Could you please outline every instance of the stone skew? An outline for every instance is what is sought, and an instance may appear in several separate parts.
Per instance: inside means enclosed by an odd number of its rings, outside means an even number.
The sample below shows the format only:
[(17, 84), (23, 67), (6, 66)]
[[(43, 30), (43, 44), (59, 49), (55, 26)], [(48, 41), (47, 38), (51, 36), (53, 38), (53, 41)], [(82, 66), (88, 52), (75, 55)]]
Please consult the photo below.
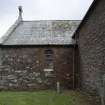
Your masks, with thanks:
[(23, 20), (22, 17), (23, 9), (22, 11), (22, 6), (18, 6), (18, 9), (19, 13), (18, 18), (14, 23), (3, 36), (2, 38), (1, 36), (0, 43), (2, 46), (3, 44), (6, 40), (7, 40), (10, 35), (16, 28)]

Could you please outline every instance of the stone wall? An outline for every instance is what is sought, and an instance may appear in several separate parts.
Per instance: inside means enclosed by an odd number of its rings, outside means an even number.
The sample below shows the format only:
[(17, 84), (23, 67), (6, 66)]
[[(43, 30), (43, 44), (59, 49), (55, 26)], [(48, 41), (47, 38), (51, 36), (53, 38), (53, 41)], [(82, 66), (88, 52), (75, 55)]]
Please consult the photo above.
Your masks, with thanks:
[(80, 68), (81, 84), (82, 88), (84, 88), (90, 90), (96, 90), (97, 88), (98, 80), (101, 79), (102, 76), (105, 72), (105, 0), (97, 0), (97, 1), (93, 7), (92, 8), (87, 15), (85, 19), (81, 25), (77, 33), (79, 35), (78, 46), (79, 44), (80, 61)]
[[(72, 88), (73, 80), (73, 72), (72, 74), (73, 68), (73, 47), (71, 46), (60, 46), (56, 47), (52, 46), (48, 47), (44, 46), (23, 46), (15, 46), (11, 47), (1, 47), (0, 56), (1, 60), (0, 71), (0, 89), (6, 89), (4, 90), (11, 89), (23, 90), (32, 89), (42, 89), (55, 88), (56, 86), (56, 82), (59, 81), (60, 81), (62, 87), (65, 88)], [(46, 49), (52, 49), (53, 51), (53, 58), (54, 66), (53, 71), (45, 71), (46, 67), (45, 52)]]

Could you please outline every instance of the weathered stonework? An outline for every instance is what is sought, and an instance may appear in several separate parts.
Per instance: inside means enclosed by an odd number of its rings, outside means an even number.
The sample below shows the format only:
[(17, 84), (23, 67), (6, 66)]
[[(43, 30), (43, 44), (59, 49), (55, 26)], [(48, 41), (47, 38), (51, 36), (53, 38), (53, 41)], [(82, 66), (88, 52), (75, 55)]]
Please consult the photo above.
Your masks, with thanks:
[(76, 34), (77, 38), (79, 35), (78, 43), (80, 59), (80, 72), (81, 84), (82, 88), (84, 88), (88, 90), (89, 91), (98, 89), (97, 88), (98, 83), (99, 81), (97, 80), (101, 79), (103, 74), (105, 74), (105, 1), (103, 0), (97, 0), (97, 2), (95, 4), (86, 16), (78, 30)]
[[(60, 46), (56, 47), (52, 46), (42, 46), (25, 46), (9, 47), (5, 46), (7, 47), (2, 46), (1, 49), (0, 53), (1, 61), (2, 61), (0, 67), (0, 89), (15, 89), (19, 90), (36, 89), (42, 89), (55, 88), (56, 86), (56, 82), (59, 81), (60, 81), (62, 87), (65, 88), (72, 88), (73, 80), (73, 73), (72, 75), (73, 67), (73, 47), (71, 46)], [(49, 48), (52, 49), (54, 53), (54, 71), (51, 71), (51, 73), (48, 72), (43, 70), (46, 69), (45, 59), (45, 55), (44, 51)]]

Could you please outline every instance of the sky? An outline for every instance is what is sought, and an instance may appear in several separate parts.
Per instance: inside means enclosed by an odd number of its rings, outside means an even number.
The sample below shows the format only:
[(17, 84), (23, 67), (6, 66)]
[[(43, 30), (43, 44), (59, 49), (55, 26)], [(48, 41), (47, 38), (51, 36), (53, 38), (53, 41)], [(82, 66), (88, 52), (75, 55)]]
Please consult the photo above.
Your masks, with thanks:
[(0, 0), (0, 37), (5, 34), (5, 33), (11, 25), (15, 22), (18, 17), (18, 10), (17, 8), (20, 4), (23, 8), (23, 19), (26, 20), (82, 20), (88, 9), (93, 1), (94, 0)]

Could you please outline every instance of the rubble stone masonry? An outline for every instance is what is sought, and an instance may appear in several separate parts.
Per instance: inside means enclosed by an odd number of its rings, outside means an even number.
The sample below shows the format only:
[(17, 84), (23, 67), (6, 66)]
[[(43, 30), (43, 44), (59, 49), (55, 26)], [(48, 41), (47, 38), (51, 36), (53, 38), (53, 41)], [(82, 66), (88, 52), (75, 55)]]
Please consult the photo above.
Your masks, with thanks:
[[(60, 46), (56, 47), (52, 46), (51, 47), (41, 46), (30, 46), (32, 47), (27, 46), (23, 47), (25, 46), (5, 47), (4, 46), (0, 48), (1, 49), (0, 54), (0, 76), (0, 89), (4, 89), (6, 90), (11, 89), (11, 90), (15, 89), (20, 90), (44, 89), (49, 89), (53, 88), (53, 90), (56, 86), (56, 82), (59, 81), (61, 84), (62, 88), (72, 88), (73, 84), (73, 47), (71, 46)], [(45, 50), (47, 49), (52, 49), (53, 53), (53, 71), (45, 71), (45, 69), (49, 69), (46, 66)]]
[(90, 11), (87, 15), (85, 19), (81, 25), (77, 33), (79, 36), (78, 42), (78, 46), (80, 58), (80, 68), (81, 86), (84, 88), (88, 90), (96, 90), (97, 88), (98, 83), (101, 78), (104, 73), (105, 75), (105, 1), (103, 0), (99, 0)]

